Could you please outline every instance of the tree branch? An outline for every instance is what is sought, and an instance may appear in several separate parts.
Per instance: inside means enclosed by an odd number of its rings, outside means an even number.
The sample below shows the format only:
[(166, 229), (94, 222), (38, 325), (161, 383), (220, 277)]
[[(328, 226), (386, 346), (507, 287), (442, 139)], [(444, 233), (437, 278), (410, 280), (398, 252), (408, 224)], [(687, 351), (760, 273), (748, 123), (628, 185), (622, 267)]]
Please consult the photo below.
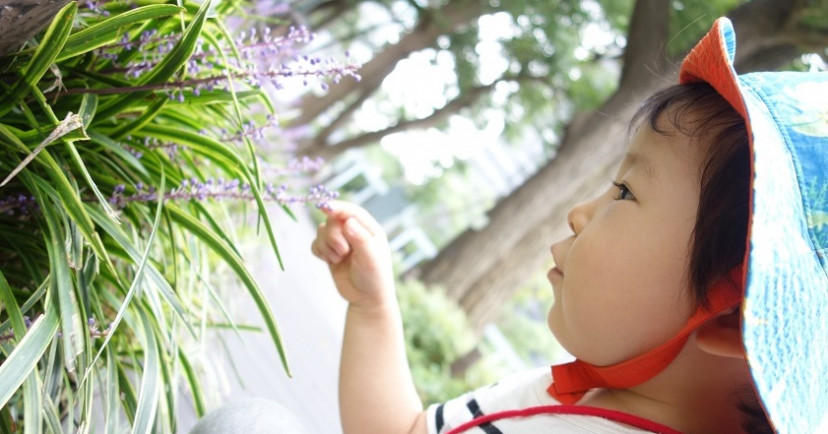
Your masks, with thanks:
[(398, 43), (388, 46), (359, 70), (362, 80), (358, 83), (348, 80), (344, 80), (330, 87), (324, 95), (308, 95), (299, 104), (301, 114), (290, 122), (291, 126), (308, 124), (336, 102), (347, 98), (349, 94), (357, 91), (371, 94), (377, 90), (384, 79), (396, 66), (398, 62), (406, 58), (412, 53), (434, 45), (438, 37), (446, 31), (467, 23), (487, 10), (487, 3), (482, 0), (457, 0), (449, 3), (441, 8), (422, 15), (420, 20), (413, 30), (402, 37)]
[[(499, 82), (510, 81), (522, 82), (533, 81), (546, 81), (546, 77), (538, 77), (525, 74), (502, 76), (490, 84), (472, 88), (447, 103), (424, 118), (403, 120), (385, 129), (366, 133), (350, 139), (331, 145), (327, 144), (326, 140), (330, 133), (326, 135), (321, 134), (314, 138), (313, 143), (306, 147), (306, 151), (300, 153), (328, 158), (333, 154), (342, 152), (346, 150), (372, 144), (377, 142), (387, 135), (410, 130), (427, 128), (435, 125), (441, 121), (465, 108), (469, 107), (485, 95), (491, 92)], [(359, 99), (350, 105), (346, 111), (354, 109), (361, 103)], [(334, 121), (334, 123), (340, 122), (341, 117)]]

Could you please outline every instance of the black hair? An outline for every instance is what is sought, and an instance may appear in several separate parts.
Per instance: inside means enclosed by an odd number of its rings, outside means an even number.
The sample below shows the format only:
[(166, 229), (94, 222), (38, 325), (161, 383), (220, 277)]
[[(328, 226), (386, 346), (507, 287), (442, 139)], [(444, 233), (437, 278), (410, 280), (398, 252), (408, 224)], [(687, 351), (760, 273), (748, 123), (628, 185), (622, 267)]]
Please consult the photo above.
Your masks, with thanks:
[[(705, 155), (699, 175), (700, 197), (692, 239), (688, 276), (692, 298), (698, 306), (707, 306), (709, 290), (715, 282), (728, 275), (729, 271), (743, 263), (747, 245), (750, 199), (751, 156), (748, 133), (744, 118), (709, 84), (701, 82), (672, 86), (656, 93), (644, 102), (634, 116), (631, 128), (639, 126), (644, 122), (657, 133), (668, 135), (678, 132), (704, 148)], [(765, 414), (751, 385), (747, 385), (736, 392), (736, 407), (742, 415), (742, 428), (746, 434), (771, 434), (775, 431)]]
[[(750, 180), (750, 150), (745, 123), (740, 114), (706, 82), (673, 86), (658, 92), (645, 101), (634, 117), (633, 126), (646, 121), (649, 127), (661, 134), (670, 135), (674, 131), (684, 135), (705, 147), (705, 156), (700, 173), (700, 195), (696, 222), (694, 227), (688, 276), (693, 298), (697, 305), (707, 306), (709, 288), (718, 280), (726, 276), (730, 270), (742, 263), (745, 255), (749, 214)], [(668, 122), (670, 128), (664, 128), (664, 122)]]

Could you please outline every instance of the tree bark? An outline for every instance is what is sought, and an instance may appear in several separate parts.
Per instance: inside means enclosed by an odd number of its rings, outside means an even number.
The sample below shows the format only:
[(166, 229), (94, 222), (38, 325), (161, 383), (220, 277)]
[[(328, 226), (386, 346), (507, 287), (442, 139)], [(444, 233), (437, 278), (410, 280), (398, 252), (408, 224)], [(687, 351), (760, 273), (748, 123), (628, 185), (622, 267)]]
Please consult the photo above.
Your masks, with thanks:
[(0, 56), (18, 49), (28, 39), (44, 28), (50, 23), (54, 16), (69, 0), (0, 0)]
[[(443, 286), (451, 299), (456, 300), (467, 313), (473, 325), (481, 327), (491, 320), (505, 301), (509, 299), (529, 275), (551, 263), (549, 245), (567, 234), (566, 213), (572, 205), (596, 194), (605, 187), (613, 169), (624, 154), (627, 123), (639, 101), (665, 85), (676, 81), (678, 61), (666, 59), (663, 48), (668, 38), (666, 28), (652, 24), (668, 21), (669, 10), (658, 0), (639, 0), (634, 8), (619, 89), (598, 111), (582, 115), (570, 125), (555, 157), (512, 194), (500, 201), (489, 213), (489, 224), (479, 231), (467, 230), (442, 250), (434, 259), (419, 268), (419, 276), (426, 284)], [(798, 30), (789, 23), (796, 9), (785, 0), (758, 0), (741, 5), (731, 16), (738, 34), (737, 40), (749, 39), (747, 43), (739, 47), (736, 62), (736, 71), (748, 72), (757, 66), (779, 66), (791, 61), (798, 52), (785, 50), (784, 45), (790, 45), (790, 34)], [(773, 22), (763, 20), (772, 9), (775, 15)], [(821, 46), (828, 45), (826, 37)]]

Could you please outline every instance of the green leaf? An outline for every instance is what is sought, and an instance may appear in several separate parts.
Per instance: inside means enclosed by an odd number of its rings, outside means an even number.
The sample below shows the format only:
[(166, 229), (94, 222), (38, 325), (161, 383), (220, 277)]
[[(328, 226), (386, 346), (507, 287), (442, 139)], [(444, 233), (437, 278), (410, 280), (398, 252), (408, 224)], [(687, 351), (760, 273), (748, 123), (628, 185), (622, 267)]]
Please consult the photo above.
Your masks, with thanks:
[(91, 123), (94, 118), (98, 103), (98, 99), (97, 95), (91, 94), (84, 94), (82, 98), (80, 109), (78, 114), (80, 115), (83, 122), (84, 130), (88, 129)]
[(57, 331), (59, 322), (56, 306), (49, 306), (44, 314), (37, 318), (27, 333), (0, 367), (0, 407), (5, 407), (11, 397), (18, 389), (34, 369)]
[(79, 314), (76, 301), (74, 297), (73, 284), (67, 261), (67, 253), (61, 235), (62, 229), (54, 212), (55, 207), (43, 204), (41, 209), (48, 226), (47, 243), (47, 248), (49, 255), (50, 269), (52, 273), (52, 294), (57, 296), (60, 313), (64, 361), (67, 370), (71, 372), (75, 370), (75, 357), (83, 350), (77, 330)]
[(174, 221), (188, 230), (204, 242), (230, 266), (241, 280), (249, 292), (261, 313), (267, 329), (278, 351), (282, 365), (288, 375), (291, 375), (274, 315), (268, 301), (247, 269), (243, 261), (221, 238), (217, 236), (199, 221), (172, 205), (168, 205), (167, 209)]
[[(164, 83), (185, 64), (194, 51), (203, 26), (207, 16), (207, 12), (213, 0), (208, 0), (203, 2), (197, 13), (177, 44), (173, 48), (154, 68), (142, 76), (137, 85)], [(153, 91), (144, 91), (122, 94), (118, 95), (103, 105), (99, 113), (99, 118), (106, 119), (122, 112), (136, 101), (142, 99)]]
[[(144, 253), (138, 259), (139, 266), (134, 275), (132, 283), (111, 324), (111, 331), (116, 330), (130, 305), (132, 299), (136, 293), (141, 288), (144, 274), (161, 219), (163, 205), (163, 201), (159, 201), (157, 206), (155, 219), (150, 234), (146, 241), (146, 245)], [(90, 365), (90, 369), (93, 367), (98, 359), (107, 347), (114, 333), (108, 333), (100, 347), (100, 349)], [(178, 304), (179, 315), (186, 318), (183, 308), (170, 290), (170, 292), (173, 302)], [(165, 180), (162, 172), (161, 182), (158, 195), (163, 198), (164, 186)], [(135, 250), (127, 241), (121, 245), (128, 250)], [(83, 382), (87, 379), (85, 374)], [(166, 284), (166, 280), (159, 276), (163, 280)]]
[(152, 432), (159, 401), (160, 387), (160, 358), (156, 338), (146, 314), (143, 309), (137, 309), (137, 314), (139, 321), (140, 330), (136, 330), (142, 338), (142, 347), (144, 351), (142, 380), (132, 430), (132, 434), (148, 434)]
[(70, 2), (59, 11), (48, 28), (35, 53), (22, 72), (23, 77), (17, 81), (11, 92), (0, 101), (0, 117), (6, 113), (20, 100), (25, 97), (29, 90), (37, 84), (61, 51), (65, 44), (72, 27), (77, 8), (77, 2)]
[(160, 112), (169, 100), (165, 97), (157, 96), (156, 101), (151, 104), (144, 110), (140, 116), (130, 122), (126, 123), (107, 134), (114, 140), (118, 140), (128, 135), (134, 131), (139, 129), (150, 122), (155, 119), (156, 115)]
[(25, 381), (23, 386), (24, 390), (24, 419), (25, 423), (24, 430), (24, 434), (40, 434), (42, 431), (42, 419), (43, 413), (40, 392), (42, 386), (38, 371), (35, 368)]
[(142, 254), (135, 248), (127, 235), (122, 231), (120, 227), (114, 224), (99, 210), (90, 206), (88, 210), (90, 214), (103, 231), (115, 240), (126, 252), (129, 258), (136, 264), (143, 264), (150, 280), (152, 281), (175, 312), (184, 323), (191, 335), (195, 336), (195, 332), (189, 322), (186, 310), (179, 299), (173, 291), (169, 283), (152, 263), (144, 259), (150, 254), (148, 249)]
[(106, 424), (105, 434), (114, 434), (119, 433), (118, 426), (119, 413), (118, 405), (120, 392), (119, 387), (118, 374), (119, 370), (116, 366), (116, 354), (110, 346), (106, 351), (106, 372), (105, 385), (102, 389), (102, 398), (104, 402), (104, 408)]
[[(41, 402), (39, 394), (41, 385), (40, 378), (36, 369), (30, 373), (23, 384), (24, 392), (24, 410), (25, 430), (24, 434), (40, 434), (42, 425), (40, 420), (41, 410)], [(24, 320), (16, 299), (1, 270), (0, 271), (0, 301), (5, 306), (5, 310), (12, 324), (15, 336), (19, 338), (25, 335), (27, 331)]]
[(53, 433), (57, 433), (64, 432), (60, 421), (60, 416), (57, 407), (51, 397), (47, 395), (44, 395), (44, 417), (49, 428)]
[(106, 149), (114, 153), (116, 157), (122, 161), (122, 165), (136, 171), (143, 176), (148, 177), (149, 173), (142, 162), (138, 160), (135, 156), (131, 154), (120, 144), (116, 142), (109, 137), (96, 131), (89, 131), (89, 135), (92, 141), (102, 146)]
[(194, 151), (208, 158), (221, 166), (224, 171), (238, 177), (243, 177), (243, 170), (245, 163), (233, 149), (222, 143), (206, 136), (174, 127), (154, 124), (148, 124), (139, 131), (135, 132), (133, 136), (140, 137), (152, 136), (161, 140), (175, 143), (189, 147)]
[[(76, 224), (93, 250), (113, 274), (117, 274), (99, 236), (95, 230), (89, 215), (85, 211), (81, 200), (66, 176), (65, 172), (57, 163), (47, 150), (40, 152), (35, 160), (40, 161), (46, 166), (46, 172), (52, 180), (55, 188), (51, 189), (51, 185), (41, 182), (41, 187), (45, 186), (50, 190), (57, 191), (56, 195), (59, 196), (61, 205)], [(11, 131), (0, 123), (0, 138), (15, 146), (23, 152), (28, 153), (28, 149)]]
[(60, 422), (60, 414), (55, 403), (49, 395), (43, 395), (43, 418), (46, 419), (46, 424), (53, 433), (64, 432)]
[(178, 358), (181, 365), (184, 370), (185, 376), (189, 385), (197, 417), (199, 418), (203, 417), (206, 412), (203, 395), (200, 384), (191, 364), (183, 350), (179, 349), (178, 354)]
[(248, 182), (251, 187), (250, 191), (256, 200), (259, 212), (278, 262), (281, 269), (284, 268), (271, 223), (266, 210), (267, 208), (261, 195), (261, 191), (244, 163), (235, 151), (222, 143), (205, 136), (188, 131), (179, 130), (173, 127), (150, 124), (134, 135), (140, 136), (149, 135), (160, 139), (185, 145), (197, 152), (206, 156), (219, 165), (227, 173), (242, 178)]
[(137, 408), (137, 397), (134, 388), (129, 380), (129, 376), (121, 363), (117, 363), (118, 382), (122, 395), (122, 406), (125, 413), (131, 424), (134, 424), (134, 421)]
[(113, 42), (122, 34), (124, 29), (130, 26), (154, 19), (175, 14), (185, 9), (177, 6), (160, 4), (162, 5), (150, 5), (137, 8), (118, 15), (91, 26), (70, 36), (67, 41), (64, 48), (57, 57), (56, 61), (61, 61), (95, 49)]

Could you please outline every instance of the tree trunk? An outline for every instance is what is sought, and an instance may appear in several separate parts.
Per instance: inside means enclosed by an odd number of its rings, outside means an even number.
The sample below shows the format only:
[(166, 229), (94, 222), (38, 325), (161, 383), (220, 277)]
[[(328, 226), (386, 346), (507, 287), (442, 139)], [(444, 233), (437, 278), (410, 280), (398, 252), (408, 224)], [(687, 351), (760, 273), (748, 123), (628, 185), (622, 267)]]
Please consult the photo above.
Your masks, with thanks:
[[(632, 17), (623, 73), (618, 90), (599, 110), (579, 117), (569, 128), (560, 146), (558, 155), (509, 196), (500, 201), (489, 213), (489, 224), (480, 231), (467, 230), (442, 250), (434, 259), (419, 268), (419, 276), (426, 284), (443, 286), (450, 298), (457, 301), (469, 315), (472, 324), (480, 328), (493, 318), (505, 301), (509, 299), (530, 274), (539, 270), (550, 263), (549, 245), (567, 234), (566, 213), (572, 205), (596, 194), (606, 185), (613, 169), (624, 153), (627, 124), (639, 100), (666, 84), (675, 82), (678, 62), (667, 61), (662, 50), (667, 37), (666, 28), (650, 25), (655, 22), (666, 22), (669, 11), (658, 4), (669, 3), (656, 0), (638, 0)], [(735, 29), (739, 32), (738, 42), (749, 34), (754, 39), (739, 48), (736, 69), (744, 73), (758, 65), (778, 67), (793, 59), (793, 55), (783, 47), (791, 44), (791, 17), (795, 8), (786, 0), (758, 0), (741, 5), (732, 15)], [(783, 18), (770, 23), (763, 19), (770, 9)]]
[(69, 0), (0, 0), (0, 56), (20, 48), (25, 41), (47, 26), (56, 14)]

